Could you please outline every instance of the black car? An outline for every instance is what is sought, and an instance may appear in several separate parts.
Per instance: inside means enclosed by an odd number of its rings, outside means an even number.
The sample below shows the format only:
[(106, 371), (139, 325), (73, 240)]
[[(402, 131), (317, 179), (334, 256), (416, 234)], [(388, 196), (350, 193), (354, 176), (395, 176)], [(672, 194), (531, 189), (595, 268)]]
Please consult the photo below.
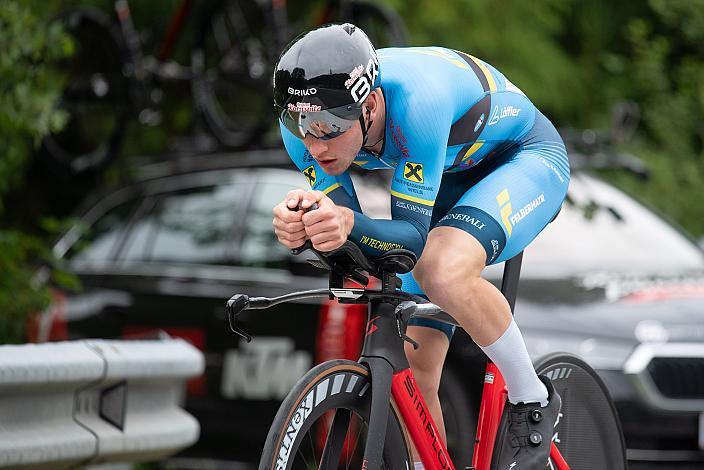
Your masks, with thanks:
[[(89, 203), (79, 223), (59, 240), (54, 250), (81, 279), (85, 289), (79, 294), (58, 296), (57, 304), (44, 315), (37, 341), (90, 337), (143, 337), (163, 332), (188, 339), (206, 353), (206, 374), (190, 383), (187, 409), (202, 422), (200, 443), (176, 458), (179, 466), (202, 468), (207, 460), (255, 464), (277, 407), (297, 379), (315, 363), (334, 357), (357, 358), (365, 319), (363, 307), (316, 301), (281, 305), (266, 311), (247, 312), (243, 327), (256, 338), (248, 344), (230, 332), (225, 317), (224, 302), (235, 293), (272, 296), (297, 290), (327, 287), (327, 276), (305, 262), (306, 256), (294, 257), (276, 241), (272, 231), (272, 208), (293, 187), (306, 187), (305, 177), (288, 167), (286, 154), (278, 150), (176, 160), (142, 168), (142, 180)], [(582, 171), (573, 176), (569, 196), (559, 216), (526, 251), (516, 315), (534, 360), (554, 351), (575, 352), (596, 368), (606, 381), (622, 418), (630, 460), (634, 462), (704, 463), (704, 253), (674, 227), (620, 191)], [(481, 353), (467, 335), (458, 330), (452, 342), (440, 390), (451, 449), (457, 461), (469, 464), (473, 424), (481, 385)], [(365, 212), (378, 217), (388, 216), (388, 193), (375, 175), (354, 179)], [(487, 269), (487, 278), (498, 281), (500, 266)]]

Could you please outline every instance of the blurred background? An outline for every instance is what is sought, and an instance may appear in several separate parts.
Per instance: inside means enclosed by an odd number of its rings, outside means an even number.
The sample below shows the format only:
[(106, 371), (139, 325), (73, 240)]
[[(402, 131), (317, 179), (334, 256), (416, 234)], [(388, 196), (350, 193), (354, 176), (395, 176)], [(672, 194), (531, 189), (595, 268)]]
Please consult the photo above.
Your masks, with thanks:
[[(185, 338), (206, 353), (206, 374), (190, 383), (187, 407), (201, 422), (201, 441), (170, 464), (175, 468), (202, 468), (220, 461), (224, 468), (251, 465), (283, 394), (311, 365), (333, 355), (355, 356), (363, 314), (350, 310), (343, 320), (331, 305), (295, 306), (301, 316), (295, 321), (278, 311), (275, 322), (252, 318), (248, 326), (270, 342), (244, 346), (226, 330), (222, 304), (239, 289), (271, 296), (296, 286), (324, 286), (327, 280), (277, 246), (270, 231), (271, 208), (290, 187), (306, 185), (283, 153), (272, 105), (270, 75), (281, 48), (300, 32), (331, 21), (350, 20), (365, 30), (377, 47), (438, 45), (465, 51), (494, 65), (522, 90), (560, 130), (568, 146), (575, 175), (564, 213), (526, 255), (523, 328), (534, 358), (558, 349), (580, 353), (603, 377), (618, 403), (633, 468), (704, 468), (704, 134), (704, 0), (660, 0), (617, 2), (598, 0), (452, 0), (446, 1), (358, 0), (174, 0), (128, 1), (4, 0), (0, 10), (0, 343), (15, 344), (94, 337), (111, 338), (151, 337), (158, 331)], [(456, 431), (471, 423), (475, 400), (461, 395), (478, 387), (458, 371), (477, 354), (468, 338), (457, 335), (444, 381), (448, 406), (467, 419), (456, 423)], [(651, 344), (686, 343), (686, 352), (652, 356), (639, 370), (625, 368), (633, 350)], [(381, 177), (357, 181), (367, 187), (369, 213), (385, 216), (388, 206)], [(249, 427), (238, 448), (227, 438), (243, 423)], [(547, 332), (543, 325), (559, 317), (565, 328)], [(337, 350), (329, 344), (328, 334), (343, 334)], [(628, 319), (624, 324), (605, 326), (616, 317)], [(274, 370), (286, 379), (266, 382)]]

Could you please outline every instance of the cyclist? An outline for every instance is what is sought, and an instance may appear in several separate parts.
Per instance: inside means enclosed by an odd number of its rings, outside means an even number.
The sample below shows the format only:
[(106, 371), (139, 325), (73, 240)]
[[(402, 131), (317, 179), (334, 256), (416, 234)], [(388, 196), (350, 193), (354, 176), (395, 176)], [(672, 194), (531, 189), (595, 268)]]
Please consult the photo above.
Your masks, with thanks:
[[(508, 440), (498, 443), (499, 468), (542, 468), (546, 463), (561, 401), (548, 378), (536, 376), (521, 334), (500, 291), (480, 276), (485, 266), (507, 260), (522, 251), (554, 217), (567, 193), (569, 166), (564, 144), (552, 124), (515, 85), (491, 65), (463, 52), (437, 47), (389, 48), (376, 51), (363, 31), (351, 24), (325, 25), (295, 38), (282, 53), (273, 74), (274, 99), (284, 144), (291, 158), (308, 179), (312, 190), (293, 190), (274, 209), (274, 230), (281, 244), (294, 249), (310, 239), (316, 249), (329, 252), (351, 239), (370, 257), (400, 246), (415, 252), (420, 258), (412, 274), (403, 276), (404, 290), (423, 294), (453, 316), (498, 367), (506, 381), (509, 395)], [(409, 362), (434, 419), (445, 438), (437, 387), (453, 329), (433, 320), (419, 319), (409, 322), (408, 335), (421, 343), (418, 351), (406, 346)], [(371, 219), (362, 213), (348, 170), (353, 164), (365, 169), (393, 169), (390, 192), (392, 220)], [(295, 210), (316, 204), (320, 207), (314, 211)]]

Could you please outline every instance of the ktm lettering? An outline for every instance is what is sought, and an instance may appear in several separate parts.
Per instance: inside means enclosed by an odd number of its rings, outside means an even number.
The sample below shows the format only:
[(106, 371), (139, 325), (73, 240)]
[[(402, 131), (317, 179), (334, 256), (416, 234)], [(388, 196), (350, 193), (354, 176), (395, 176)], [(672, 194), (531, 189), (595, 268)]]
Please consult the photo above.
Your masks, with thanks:
[(307, 351), (297, 351), (293, 340), (289, 338), (277, 337), (263, 337), (254, 342), (248, 343), (242, 342), (239, 349), (227, 351), (225, 354), (221, 384), (221, 392), (224, 397), (230, 399), (243, 398), (253, 400), (260, 400), (283, 399), (298, 380), (312, 366), (312, 355)]

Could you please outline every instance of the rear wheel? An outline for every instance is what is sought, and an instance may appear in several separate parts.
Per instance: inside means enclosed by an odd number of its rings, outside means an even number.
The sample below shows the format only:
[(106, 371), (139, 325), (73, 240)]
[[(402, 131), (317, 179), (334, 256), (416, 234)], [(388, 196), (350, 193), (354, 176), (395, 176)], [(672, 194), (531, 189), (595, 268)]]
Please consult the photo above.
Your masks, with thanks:
[(42, 142), (42, 149), (51, 168), (63, 176), (70, 176), (105, 167), (116, 155), (124, 138), (129, 112), (129, 81), (123, 72), (124, 58), (121, 41), (113, 28), (110, 18), (103, 12), (92, 8), (83, 7), (66, 10), (56, 19), (73, 39), (76, 49), (72, 56), (57, 65), (66, 78), (66, 85), (58, 104), (59, 108), (67, 115), (67, 124), (61, 132), (49, 134)]
[[(595, 371), (582, 360), (572, 355), (561, 353), (546, 357), (539, 362), (536, 371), (552, 380), (555, 388), (562, 398), (562, 407), (557, 428), (558, 432), (553, 436), (553, 440), (568, 464), (571, 470), (594, 469), (618, 470), (627, 468), (626, 454), (622, 430), (616, 410), (605, 385)], [(558, 468), (550, 462), (551, 468)]]
[(218, 0), (206, 11), (192, 56), (194, 76), (193, 87), (195, 101), (199, 112), (208, 128), (222, 146), (229, 148), (244, 148), (260, 136), (273, 122), (273, 100), (271, 89), (271, 69), (273, 61), (273, 54), (278, 53), (281, 32), (270, 20), (267, 12), (258, 2), (250, 0)]
[(472, 444), (475, 438), (476, 420), (470, 401), (469, 388), (459, 380), (452, 369), (446, 368), (443, 372), (438, 393), (442, 410), (447, 439), (447, 447), (453, 462), (457, 468), (470, 467), (473, 448)]
[[(370, 412), (371, 392), (368, 369), (357, 363), (345, 360), (336, 360), (323, 363), (308, 372), (295, 386), (280, 407), (269, 432), (259, 465), (259, 470), (282, 469), (305, 470), (323, 468), (362, 468), (362, 463)], [(413, 467), (406, 434), (392, 405), (389, 414), (384, 448), (382, 469), (407, 470)], [(327, 450), (327, 459), (324, 463), (323, 450)]]

